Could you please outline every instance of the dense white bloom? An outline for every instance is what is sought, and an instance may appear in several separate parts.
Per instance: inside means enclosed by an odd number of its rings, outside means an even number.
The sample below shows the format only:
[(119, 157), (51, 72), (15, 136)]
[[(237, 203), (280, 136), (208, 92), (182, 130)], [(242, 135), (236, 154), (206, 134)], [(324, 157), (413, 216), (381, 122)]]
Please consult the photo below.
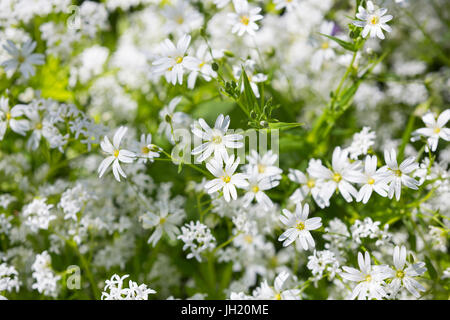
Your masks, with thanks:
[(341, 275), (344, 279), (358, 283), (353, 290), (350, 299), (355, 299), (357, 296), (359, 300), (371, 299), (375, 299), (379, 300), (386, 296), (386, 292), (383, 287), (385, 285), (384, 280), (389, 277), (389, 273), (386, 272), (385, 266), (375, 266), (371, 265), (371, 260), (370, 255), (366, 250), (365, 256), (360, 252), (358, 252), (358, 262), (360, 270), (358, 270), (352, 267), (343, 266), (344, 271)]
[(10, 292), (14, 290), (14, 288), (17, 293), (21, 284), (21, 283), (18, 277), (18, 273), (15, 267), (7, 264), (5, 263), (1, 263), (0, 266), (0, 292), (6, 291)]
[(246, 188), (249, 184), (246, 179), (248, 177), (244, 174), (240, 173), (235, 173), (240, 161), (239, 157), (235, 160), (234, 154), (224, 162), (220, 160), (214, 158), (209, 161), (206, 165), (207, 168), (216, 178), (212, 180), (205, 184), (205, 188), (207, 189), (208, 193), (213, 193), (222, 190), (224, 198), (228, 203), (231, 199), (236, 200), (237, 198), (237, 194), (236, 187), (241, 188)]
[(56, 215), (52, 214), (51, 209), (53, 208), (53, 204), (47, 205), (46, 198), (34, 199), (30, 204), (23, 207), (23, 215), (25, 219), (26, 226), (27, 224), (33, 232), (37, 232), (40, 229), (48, 229), (49, 224), (52, 220), (56, 219)]
[(426, 126), (426, 128), (422, 128), (417, 130), (413, 132), (413, 136), (419, 136), (421, 135), (427, 137), (427, 141), (428, 143), (426, 152), (430, 146), (431, 151), (435, 152), (437, 148), (439, 138), (444, 139), (442, 140), (450, 141), (450, 128), (444, 128), (450, 118), (450, 109), (447, 109), (440, 114), (436, 119), (434, 115), (430, 112), (424, 115), (422, 119)]
[(131, 280), (129, 280), (128, 288), (123, 288), (123, 281), (130, 275), (125, 275), (121, 277), (114, 273), (110, 280), (106, 280), (104, 290), (101, 297), (102, 300), (148, 300), (148, 294), (156, 294), (156, 291), (150, 288), (145, 284), (138, 285), (138, 283)]
[(393, 29), (385, 23), (393, 19), (393, 15), (385, 15), (388, 9), (384, 8), (375, 8), (372, 1), (367, 1), (367, 10), (361, 6), (359, 6), (356, 16), (359, 20), (352, 21), (354, 25), (364, 28), (361, 35), (365, 38), (370, 33), (371, 38), (377, 37), (383, 40), (385, 37), (382, 30), (389, 32)]
[(288, 272), (282, 272), (274, 279), (274, 286), (269, 286), (266, 280), (263, 281), (260, 287), (256, 290), (257, 294), (255, 299), (260, 300), (300, 300), (300, 289), (282, 289), (285, 285), (286, 281), (290, 276)]
[(388, 196), (391, 200), (395, 192), (395, 194), (397, 201), (400, 199), (401, 191), (402, 184), (411, 189), (418, 190), (419, 182), (413, 178), (408, 175), (418, 168), (419, 166), (414, 157), (410, 157), (404, 160), (399, 166), (396, 159), (397, 155), (395, 149), (385, 150), (384, 155), (386, 165), (382, 167), (379, 171), (383, 173), (388, 173), (387, 180), (389, 184)]
[(298, 239), (303, 249), (307, 250), (315, 247), (315, 243), (309, 230), (314, 230), (319, 228), (322, 226), (321, 217), (316, 217), (308, 219), (309, 211), (309, 205), (304, 203), (303, 209), (301, 203), (296, 205), (295, 213), (293, 215), (288, 209), (283, 209), (282, 211), (284, 215), (280, 215), (280, 221), (289, 228), (278, 238), (278, 241), (284, 241), (283, 244), (284, 247), (289, 246), (293, 242)]
[(339, 269), (340, 264), (335, 255), (332, 251), (327, 250), (319, 251), (314, 250), (313, 255), (308, 256), (307, 268), (311, 270), (315, 282), (319, 281), (327, 272), (330, 280), (334, 278), (336, 274), (340, 272), (340, 267)]
[(11, 130), (25, 137), (26, 132), (30, 129), (28, 120), (23, 119), (19, 119), (24, 115), (24, 111), (25, 105), (17, 105), (10, 109), (9, 106), (9, 99), (4, 97), (0, 97), (0, 140), (3, 140), (4, 135), (9, 125)]
[(420, 298), (420, 293), (418, 292), (427, 290), (418, 282), (413, 278), (423, 275), (427, 269), (424, 262), (420, 262), (407, 266), (406, 260), (407, 252), (405, 246), (397, 246), (394, 248), (393, 259), (394, 266), (388, 269), (388, 271), (392, 280), (388, 287), (392, 290), (394, 297), (403, 286), (412, 294), (417, 298)]
[(1, 65), (5, 68), (5, 71), (14, 70), (14, 71), (19, 70), (24, 77), (28, 78), (36, 73), (33, 65), (40, 65), (44, 64), (44, 55), (40, 54), (34, 53), (33, 52), (36, 47), (36, 43), (30, 39), (24, 43), (20, 49), (11, 40), (7, 40), (7, 44), (2, 47), (8, 52), (11, 57), (9, 60), (3, 61)]
[(282, 171), (277, 164), (278, 162), (278, 155), (271, 150), (268, 151), (262, 155), (257, 152), (256, 150), (252, 149), (247, 157), (248, 164), (247, 169), (248, 172), (252, 172), (255, 166), (259, 175), (266, 177), (272, 177), (277, 179), (281, 179), (281, 175)]
[(255, 22), (260, 20), (264, 17), (258, 13), (262, 10), (259, 7), (253, 8), (249, 5), (247, 0), (233, 0), (233, 3), (235, 11), (234, 13), (229, 13), (228, 16), (229, 22), (232, 26), (232, 33), (237, 33), (238, 36), (242, 36), (246, 32), (250, 35), (255, 35), (255, 31), (259, 30), (259, 26)]
[(370, 127), (364, 127), (361, 132), (356, 133), (353, 135), (353, 139), (351, 145), (346, 149), (349, 153), (351, 159), (355, 160), (361, 155), (366, 155), (369, 149), (374, 145), (376, 137), (376, 132), (371, 131)]
[[(322, 42), (318, 43), (319, 47), (314, 53), (311, 60), (311, 69), (315, 71), (319, 71), (321, 67), (324, 60), (332, 60), (336, 55), (334, 49), (336, 47), (336, 43), (325, 37), (326, 36), (321, 35), (322, 39), (323, 37)], [(334, 22), (328, 21), (324, 21), (320, 27), (320, 33), (327, 35), (332, 35), (334, 30), (335, 26)]]
[(242, 147), (243, 143), (238, 141), (243, 139), (243, 136), (239, 134), (227, 134), (228, 129), (230, 122), (230, 117), (228, 116), (224, 117), (221, 113), (216, 120), (214, 128), (210, 128), (204, 119), (200, 118), (197, 122), (193, 124), (191, 129), (195, 136), (202, 139), (202, 142), (207, 141), (192, 150), (193, 155), (200, 155), (197, 159), (197, 161), (201, 162), (208, 159), (212, 154), (218, 163), (222, 160), (225, 161), (229, 158), (227, 148), (233, 149)]
[(187, 56), (186, 53), (191, 40), (191, 35), (183, 35), (178, 41), (176, 47), (170, 39), (166, 39), (160, 46), (161, 50), (161, 57), (153, 62), (153, 65), (156, 66), (154, 70), (155, 73), (164, 74), (168, 83), (172, 83), (174, 85), (178, 83), (181, 85), (183, 82), (183, 77), (185, 70), (198, 70), (201, 61), (195, 57)]
[(120, 144), (127, 130), (127, 127), (119, 127), (116, 132), (113, 138), (113, 143), (111, 143), (106, 135), (101, 143), (101, 147), (104, 152), (109, 155), (108, 157), (101, 162), (98, 169), (99, 177), (100, 179), (112, 163), (112, 169), (115, 179), (120, 182), (120, 176), (126, 178), (126, 175), (120, 165), (120, 162), (127, 163), (132, 163), (136, 156), (133, 152), (120, 148)]
[(205, 251), (213, 249), (216, 245), (214, 236), (211, 234), (211, 230), (205, 225), (198, 221), (192, 221), (186, 225), (181, 227), (181, 234), (177, 237), (184, 242), (183, 250), (189, 249), (191, 252), (187, 254), (187, 259), (190, 259), (194, 257), (200, 262), (201, 258), (200, 254)]
[(58, 282), (61, 278), (60, 276), (55, 274), (51, 267), (51, 258), (47, 251), (45, 251), (40, 254), (37, 254), (34, 262), (32, 266), (32, 276), (36, 281), (32, 284), (32, 288), (37, 290), (38, 292), (48, 296), (56, 297), (58, 293), (59, 289)]

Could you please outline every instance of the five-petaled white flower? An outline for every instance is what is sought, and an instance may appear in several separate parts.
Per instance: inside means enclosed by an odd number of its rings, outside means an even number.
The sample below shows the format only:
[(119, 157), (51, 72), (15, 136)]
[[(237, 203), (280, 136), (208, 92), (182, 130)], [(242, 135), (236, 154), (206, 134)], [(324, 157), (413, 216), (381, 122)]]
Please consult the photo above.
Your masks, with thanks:
[(229, 13), (228, 15), (230, 24), (232, 25), (232, 33), (237, 33), (240, 37), (246, 32), (250, 35), (255, 35), (255, 31), (259, 30), (259, 26), (255, 22), (260, 20), (264, 17), (258, 13), (262, 10), (259, 7), (253, 8), (250, 7), (247, 0), (233, 0), (233, 4), (235, 9), (235, 13)]
[(156, 145), (152, 144), (152, 135), (150, 134), (142, 134), (140, 140), (137, 147), (137, 151), (136, 153), (139, 157), (139, 162), (141, 162), (145, 163), (148, 161), (153, 162), (155, 158), (159, 157), (159, 153), (157, 152), (159, 149)]
[(289, 272), (283, 271), (275, 278), (273, 287), (268, 285), (267, 280), (263, 281), (260, 288), (259, 293), (257, 297), (258, 300), (300, 300), (300, 295), (299, 297), (301, 291), (298, 289), (284, 289), (286, 281), (290, 277)]
[(266, 211), (273, 207), (273, 204), (271, 200), (264, 192), (265, 191), (273, 188), (279, 185), (279, 179), (275, 176), (268, 176), (260, 175), (258, 171), (258, 167), (254, 166), (249, 174), (248, 180), (249, 184), (247, 188), (247, 193), (244, 195), (243, 200), (244, 207), (248, 207), (253, 200), (256, 199), (257, 203), (261, 205)]
[(393, 19), (393, 15), (385, 15), (388, 9), (384, 8), (375, 8), (372, 1), (367, 1), (367, 10), (361, 6), (358, 7), (359, 12), (355, 15), (359, 20), (352, 21), (354, 25), (364, 28), (361, 35), (365, 38), (370, 32), (370, 37), (377, 37), (383, 40), (385, 37), (382, 30), (389, 32), (393, 29), (385, 23)]
[(132, 163), (136, 156), (133, 152), (124, 149), (120, 149), (120, 144), (122, 139), (127, 131), (127, 127), (119, 127), (116, 132), (113, 138), (113, 145), (110, 141), (106, 135), (100, 145), (104, 152), (110, 155), (100, 163), (98, 170), (99, 178), (101, 178), (111, 164), (113, 173), (116, 180), (120, 182), (120, 176), (126, 178), (126, 175), (120, 165), (120, 162), (128, 163)]
[(225, 161), (225, 167), (223, 167), (224, 162), (220, 159), (212, 158), (206, 165), (207, 169), (217, 178), (214, 179), (205, 184), (205, 188), (208, 189), (208, 193), (213, 193), (218, 191), (222, 189), (224, 198), (228, 203), (231, 199), (236, 200), (237, 198), (237, 194), (236, 187), (241, 188), (246, 188), (249, 184), (246, 180), (246, 175), (241, 173), (234, 174), (240, 161), (240, 157), (235, 158), (233, 154)]
[(429, 112), (422, 117), (422, 119), (426, 126), (426, 128), (421, 128), (413, 132), (413, 136), (423, 136), (428, 137), (427, 141), (428, 143), (427, 150), (429, 146), (431, 150), (434, 153), (437, 149), (439, 137), (443, 139), (443, 140), (450, 141), (450, 128), (443, 128), (450, 119), (450, 109), (447, 109), (440, 114), (436, 119), (433, 113)]
[(33, 65), (40, 65), (44, 64), (44, 55), (42, 54), (32, 53), (36, 47), (36, 43), (30, 39), (24, 43), (20, 49), (11, 40), (7, 40), (7, 44), (2, 47), (10, 54), (11, 58), (5, 61), (1, 64), (5, 69), (5, 71), (12, 70), (20, 70), (21, 73), (26, 79), (35, 74), (35, 70)]
[(280, 217), (281, 222), (285, 225), (289, 227), (278, 239), (278, 241), (284, 241), (283, 244), (284, 247), (288, 246), (296, 240), (298, 239), (301, 245), (304, 250), (308, 250), (308, 248), (315, 248), (315, 242), (311, 235), (310, 230), (314, 230), (319, 228), (322, 226), (321, 217), (316, 217), (308, 219), (309, 211), (309, 205), (305, 204), (302, 209), (301, 203), (296, 205), (295, 213), (293, 215), (288, 209), (283, 209), (284, 217), (282, 214)]
[(224, 117), (221, 113), (216, 120), (214, 128), (210, 128), (203, 118), (200, 118), (197, 122), (192, 125), (192, 131), (194, 135), (200, 138), (205, 142), (199, 146), (193, 149), (191, 153), (195, 155), (201, 154), (197, 159), (197, 161), (201, 162), (208, 158), (213, 154), (216, 159), (226, 161), (228, 158), (227, 148), (241, 148), (244, 144), (238, 141), (243, 139), (243, 136), (238, 134), (227, 134), (228, 129), (230, 122), (230, 117), (228, 116)]
[(389, 150), (385, 150), (384, 154), (386, 165), (382, 167), (379, 171), (383, 173), (389, 173), (386, 179), (389, 184), (388, 196), (391, 200), (395, 192), (395, 194), (397, 201), (400, 199), (401, 192), (401, 188), (402, 184), (412, 189), (417, 190), (420, 182), (407, 175), (417, 169), (419, 165), (415, 161), (415, 157), (410, 157), (404, 160), (399, 166), (397, 162), (396, 155), (396, 151), (393, 149)]
[(427, 269), (424, 262), (419, 262), (408, 266), (406, 263), (406, 258), (407, 254), (405, 246), (396, 246), (394, 249), (393, 258), (394, 268), (389, 268), (392, 280), (388, 287), (392, 290), (394, 295), (399, 291), (402, 286), (404, 287), (412, 294), (417, 298), (420, 298), (420, 294), (419, 291), (425, 291), (425, 288), (418, 282), (413, 278), (421, 275), (425, 273)]
[(191, 35), (185, 35), (178, 40), (176, 47), (170, 39), (166, 39), (161, 45), (161, 57), (152, 63), (156, 66), (154, 70), (155, 73), (164, 73), (167, 81), (168, 82), (174, 85), (178, 82), (181, 86), (183, 82), (183, 77), (185, 69), (192, 70), (197, 70), (201, 61), (195, 57), (187, 56), (186, 52), (189, 46), (191, 39)]
[(358, 254), (358, 262), (360, 270), (358, 270), (352, 267), (343, 266), (344, 271), (341, 275), (344, 279), (358, 283), (352, 292), (350, 299), (355, 299), (357, 296), (359, 300), (372, 299), (381, 299), (386, 296), (386, 292), (383, 288), (384, 280), (389, 277), (389, 273), (386, 270), (386, 266), (372, 266), (370, 255), (366, 250), (364, 257), (360, 251)]

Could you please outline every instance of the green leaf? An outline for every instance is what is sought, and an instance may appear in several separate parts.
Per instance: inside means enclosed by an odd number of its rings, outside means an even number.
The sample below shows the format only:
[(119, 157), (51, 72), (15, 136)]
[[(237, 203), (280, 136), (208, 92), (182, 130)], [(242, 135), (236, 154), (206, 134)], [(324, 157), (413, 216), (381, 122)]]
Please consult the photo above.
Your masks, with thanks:
[(318, 33), (332, 40), (338, 44), (345, 49), (349, 51), (355, 52), (357, 49), (354, 44), (340, 39), (333, 36), (327, 35), (328, 34)]
[(274, 129), (285, 130), (290, 129), (304, 125), (301, 123), (295, 123), (277, 122), (273, 122), (268, 124), (270, 129)]
[[(257, 104), (257, 100), (252, 88), (251, 87), (248, 77), (243, 67), (242, 68), (241, 78), (239, 82), (244, 84), (243, 99), (244, 97), (243, 101), (248, 111), (254, 110), (254, 109)], [(242, 94), (241, 97), (242, 99)]]
[(438, 278), (437, 272), (430, 260), (426, 255), (425, 258), (425, 263), (429, 274), (431, 279), (436, 281)]

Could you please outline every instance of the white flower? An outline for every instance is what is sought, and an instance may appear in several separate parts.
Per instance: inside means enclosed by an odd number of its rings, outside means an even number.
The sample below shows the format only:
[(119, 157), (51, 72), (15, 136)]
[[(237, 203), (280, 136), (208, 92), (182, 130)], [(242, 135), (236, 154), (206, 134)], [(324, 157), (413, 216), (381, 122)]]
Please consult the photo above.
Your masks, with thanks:
[(256, 32), (259, 28), (255, 22), (260, 20), (264, 17), (258, 13), (262, 10), (259, 7), (253, 8), (250, 7), (247, 0), (233, 0), (233, 4), (235, 9), (235, 13), (229, 13), (228, 16), (229, 22), (232, 26), (232, 33), (237, 33), (240, 37), (246, 32), (251, 36), (255, 35), (255, 30)]
[(168, 106), (166, 106), (159, 112), (159, 116), (161, 120), (160, 125), (158, 129), (158, 134), (165, 134), (167, 138), (174, 144), (174, 138), (172, 134), (172, 127), (175, 131), (178, 127), (187, 127), (191, 121), (191, 119), (189, 115), (183, 112), (178, 112), (180, 111), (175, 112), (175, 109), (180, 102), (183, 97), (175, 97), (169, 102)]
[(258, 167), (253, 167), (253, 172), (249, 173), (248, 180), (249, 184), (247, 188), (247, 193), (244, 195), (243, 200), (244, 207), (248, 207), (253, 200), (256, 199), (257, 203), (261, 204), (266, 211), (273, 207), (273, 204), (271, 200), (264, 192), (265, 191), (273, 188), (279, 185), (279, 180), (273, 177), (260, 175), (258, 172)]
[[(254, 68), (255, 70), (255, 62), (252, 60), (246, 60), (244, 64), (244, 69), (253, 92), (254, 92), (256, 98), (260, 97), (259, 91), (257, 83), (263, 82), (267, 80), (268, 79), (267, 75), (265, 75), (262, 73), (255, 73)], [(233, 70), (235, 78), (239, 79), (242, 73), (242, 67), (238, 66), (234, 66)], [(242, 83), (241, 88), (241, 92), (245, 91), (244, 90), (244, 83)]]
[[(335, 53), (334, 48), (336, 47), (336, 43), (322, 35), (321, 37), (324, 38), (320, 44), (319, 48), (315, 52), (311, 59), (311, 69), (315, 71), (321, 70), (320, 69), (324, 60), (330, 60), (334, 59)], [(320, 34), (332, 35), (334, 30), (335, 26), (334, 22), (328, 21), (324, 21), (320, 27)]]
[(365, 39), (370, 32), (370, 37), (377, 37), (383, 40), (385, 37), (382, 30), (389, 32), (393, 30), (385, 23), (389, 21), (394, 17), (392, 15), (388, 15), (384, 16), (387, 11), (387, 8), (375, 8), (372, 1), (367, 1), (367, 10), (361, 6), (359, 6), (356, 16), (359, 20), (352, 21), (354, 25), (359, 27), (363, 27), (362, 35)]
[(148, 300), (148, 294), (156, 294), (156, 291), (150, 288), (145, 284), (138, 285), (135, 281), (129, 280), (129, 288), (123, 288), (123, 281), (130, 275), (125, 275), (121, 277), (114, 273), (110, 280), (106, 280), (104, 290), (102, 293), (101, 300)]
[(185, 216), (184, 206), (185, 202), (184, 198), (180, 196), (170, 199), (170, 190), (171, 184), (162, 184), (158, 196), (157, 201), (151, 204), (152, 210), (147, 212), (139, 218), (141, 219), (144, 229), (152, 228), (156, 228), (148, 240), (148, 242), (155, 246), (165, 232), (171, 240), (175, 240), (179, 232), (178, 226), (182, 221)]
[(205, 81), (209, 81), (217, 76), (217, 74), (212, 68), (213, 58), (218, 58), (222, 55), (218, 52), (212, 51), (212, 56), (206, 44), (201, 44), (196, 53), (196, 57), (199, 61), (198, 69), (193, 70), (188, 77), (188, 89), (194, 89), (195, 85), (198, 75), (201, 75)]
[[(227, 159), (225, 163), (221, 160), (215, 159), (211, 159), (206, 165), (207, 169), (217, 178), (212, 180), (205, 184), (205, 188), (208, 189), (208, 193), (213, 193), (222, 190), (224, 198), (228, 203), (231, 199), (236, 200), (237, 198), (237, 194), (236, 187), (241, 188), (246, 188), (249, 184), (246, 180), (247, 176), (241, 173), (234, 174), (240, 161), (239, 157), (235, 160), (234, 154)], [(225, 167), (222, 166), (225, 164)]]
[(54, 206), (51, 204), (47, 205), (45, 197), (40, 199), (35, 199), (30, 203), (23, 208), (23, 215), (25, 218), (25, 224), (30, 227), (33, 232), (37, 232), (40, 229), (48, 229), (49, 225), (51, 221), (56, 219), (56, 215), (52, 214), (50, 210)]
[(40, 65), (44, 64), (44, 55), (42, 54), (32, 53), (36, 47), (36, 43), (30, 39), (24, 43), (19, 50), (11, 40), (7, 40), (7, 44), (2, 47), (10, 54), (12, 58), (5, 61), (1, 64), (5, 69), (5, 71), (11, 70), (15, 70), (19, 69), (22, 74), (26, 79), (35, 74), (35, 70), (33, 65)]
[(409, 266), (406, 265), (406, 258), (407, 254), (405, 246), (396, 246), (394, 249), (393, 258), (394, 268), (389, 268), (390, 277), (393, 278), (389, 286), (393, 293), (397, 294), (401, 287), (404, 287), (412, 294), (417, 298), (420, 298), (420, 294), (419, 291), (425, 291), (425, 288), (418, 282), (414, 278), (421, 275), (425, 273), (427, 269), (424, 262), (415, 263)]
[(51, 258), (47, 251), (45, 251), (40, 254), (37, 254), (34, 262), (31, 268), (33, 272), (32, 277), (36, 280), (32, 285), (32, 289), (36, 289), (39, 293), (56, 298), (58, 294), (59, 289), (58, 282), (61, 278), (61, 276), (55, 274), (51, 267)]
[(388, 195), (387, 191), (389, 189), (386, 178), (388, 177), (388, 173), (382, 171), (381, 169), (377, 170), (377, 157), (368, 155), (365, 160), (365, 166), (364, 172), (360, 177), (358, 183), (364, 184), (359, 191), (356, 199), (359, 203), (361, 200), (364, 204), (368, 202), (373, 191), (384, 197)]
[(353, 135), (353, 139), (351, 145), (346, 149), (349, 153), (351, 159), (355, 160), (361, 155), (366, 155), (371, 146), (374, 145), (376, 137), (376, 132), (371, 131), (370, 127), (364, 127), (361, 132), (356, 133)]
[(8, 126), (12, 129), (11, 130), (25, 137), (27, 131), (31, 128), (28, 120), (22, 119), (18, 119), (24, 115), (24, 108), (27, 106), (21, 105), (17, 105), (10, 109), (9, 107), (8, 98), (2, 97), (0, 99), (0, 140), (3, 140), (6, 131)]
[(167, 81), (168, 82), (174, 85), (178, 82), (181, 86), (183, 82), (183, 76), (186, 69), (191, 70), (198, 70), (198, 67), (201, 62), (197, 58), (186, 56), (186, 52), (189, 46), (191, 39), (191, 35), (185, 35), (178, 40), (176, 47), (170, 39), (166, 39), (161, 45), (161, 57), (152, 63), (156, 66), (154, 70), (155, 73), (164, 73)]
[(152, 135), (150, 134), (144, 135), (146, 134), (142, 134), (141, 137), (140, 141), (138, 144), (138, 149), (136, 153), (139, 158), (138, 162), (142, 162), (145, 163), (148, 161), (153, 162), (155, 158), (159, 157), (159, 153), (157, 152), (159, 149), (156, 145), (152, 144)]
[(280, 221), (289, 228), (278, 238), (278, 241), (284, 241), (283, 246), (285, 247), (289, 245), (293, 242), (298, 239), (301, 245), (304, 250), (308, 250), (308, 248), (315, 248), (315, 243), (309, 230), (314, 230), (319, 228), (322, 226), (321, 217), (316, 217), (308, 219), (309, 211), (309, 205), (305, 204), (302, 209), (302, 206), (300, 202), (296, 207), (295, 213), (293, 215), (288, 209), (283, 209), (283, 215), (280, 216)]
[(364, 258), (362, 253), (358, 251), (358, 262), (360, 270), (351, 267), (343, 266), (344, 271), (341, 275), (344, 279), (355, 282), (358, 282), (351, 295), (350, 299), (354, 299), (357, 297), (361, 300), (370, 299), (381, 299), (387, 295), (383, 288), (385, 279), (389, 277), (389, 273), (386, 272), (386, 266), (372, 266), (370, 255), (366, 250)]
[(190, 152), (194, 155), (201, 154), (197, 159), (197, 161), (201, 162), (208, 158), (213, 154), (217, 161), (224, 160), (225, 162), (228, 158), (228, 154), (226, 148), (241, 148), (244, 144), (238, 141), (243, 139), (243, 136), (238, 134), (231, 134), (227, 135), (228, 128), (230, 123), (230, 117), (228, 116), (224, 117), (221, 113), (216, 120), (214, 128), (210, 128), (204, 119), (200, 118), (197, 122), (193, 124), (191, 129), (195, 136), (202, 138), (202, 141), (207, 141), (194, 149)]
[(361, 162), (357, 161), (350, 163), (348, 156), (348, 151), (343, 150), (339, 147), (336, 147), (333, 152), (332, 159), (332, 170), (328, 169), (320, 163), (311, 163), (309, 169), (309, 174), (316, 179), (321, 179), (325, 181), (321, 191), (321, 197), (327, 200), (332, 196), (337, 188), (347, 202), (351, 202), (353, 200), (352, 196), (356, 198), (358, 193), (354, 186), (349, 182), (357, 182), (361, 175), (360, 171)]
[(286, 8), (286, 9), (288, 12), (292, 10), (297, 8), (299, 4), (298, 0), (274, 0), (274, 4), (276, 5), (275, 9), (280, 10)]
[(309, 173), (311, 165), (314, 165), (314, 163), (321, 164), (320, 160), (311, 159), (307, 170), (308, 176), (299, 170), (295, 169), (289, 169), (288, 178), (292, 181), (301, 185), (296, 189), (292, 195), (290, 196), (290, 200), (295, 203), (303, 201), (310, 193), (316, 203), (320, 208), (324, 208), (329, 206), (329, 201), (328, 197), (324, 198), (322, 196), (322, 188), (324, 184), (323, 180), (312, 177)]
[(428, 150), (428, 145), (433, 153), (437, 149), (439, 137), (443, 139), (443, 140), (450, 141), (450, 129), (444, 127), (450, 118), (450, 109), (447, 109), (440, 114), (436, 120), (435, 116), (430, 112), (424, 115), (422, 119), (426, 126), (426, 128), (422, 128), (417, 130), (413, 132), (413, 135), (417, 136), (421, 135), (429, 138), (427, 140), (428, 144), (426, 152)]
[(287, 271), (282, 272), (275, 278), (273, 287), (269, 286), (266, 280), (263, 281), (258, 291), (257, 289), (257, 295), (255, 298), (258, 300), (300, 300), (300, 290), (298, 289), (283, 290), (284, 285), (286, 281), (290, 276)]
[(13, 291), (15, 289), (16, 292), (18, 292), (21, 285), (21, 281), (19, 279), (19, 275), (17, 271), (14, 266), (11, 266), (5, 263), (1, 263), (0, 266), (0, 292), (8, 291), (9, 292)]
[(276, 164), (278, 159), (278, 155), (271, 150), (267, 151), (264, 155), (260, 155), (256, 150), (252, 149), (247, 157), (248, 163), (249, 163), (247, 167), (249, 172), (253, 172), (253, 167), (256, 167), (259, 175), (266, 177), (274, 177), (277, 179), (281, 179), (281, 175), (282, 171)]
[(387, 165), (383, 166), (379, 171), (389, 173), (387, 178), (389, 185), (388, 196), (391, 200), (395, 192), (395, 194), (397, 201), (400, 199), (401, 192), (401, 188), (402, 184), (412, 189), (417, 190), (420, 182), (407, 175), (416, 169), (420, 166), (415, 162), (415, 157), (410, 157), (406, 159), (399, 165), (397, 164), (396, 153), (394, 149), (389, 150), (385, 150), (384, 155), (385, 161)]
[(205, 225), (197, 221), (192, 221), (186, 225), (181, 227), (182, 234), (178, 235), (178, 239), (181, 239), (184, 243), (183, 250), (189, 249), (192, 251), (187, 255), (187, 259), (190, 259), (194, 257), (200, 262), (202, 261), (200, 254), (205, 251), (213, 249), (216, 245), (214, 236), (211, 234), (211, 230)]
[(116, 132), (113, 138), (113, 145), (110, 141), (106, 135), (101, 143), (101, 147), (104, 152), (110, 155), (100, 163), (98, 170), (99, 178), (101, 178), (111, 164), (113, 173), (116, 180), (120, 182), (120, 175), (126, 179), (126, 175), (120, 166), (120, 162), (128, 163), (132, 163), (136, 156), (133, 152), (124, 149), (120, 149), (120, 145), (121, 141), (127, 130), (127, 127), (119, 127)]

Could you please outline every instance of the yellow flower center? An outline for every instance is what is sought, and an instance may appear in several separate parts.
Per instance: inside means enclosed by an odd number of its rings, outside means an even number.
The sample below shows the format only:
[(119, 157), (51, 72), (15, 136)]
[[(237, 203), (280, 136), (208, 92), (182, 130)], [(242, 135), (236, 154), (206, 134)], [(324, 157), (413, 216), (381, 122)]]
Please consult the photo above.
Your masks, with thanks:
[(116, 159), (119, 155), (119, 150), (114, 150), (114, 156)]
[(6, 114), (6, 119), (9, 120), (11, 119), (11, 114), (12, 113), (8, 112)]
[(182, 63), (183, 59), (184, 58), (180, 56), (176, 58), (176, 63), (178, 64)]
[(366, 275), (365, 280), (365, 281), (370, 282), (372, 280), (372, 276), (370, 275)]
[(401, 170), (397, 169), (398, 170), (394, 170), (395, 175), (399, 177), (401, 177), (402, 173)]
[(401, 279), (404, 278), (405, 274), (403, 270), (397, 270), (396, 275), (396, 277)]
[(244, 238), (245, 241), (250, 244), (251, 243), (253, 242), (253, 237), (250, 235), (246, 235)]
[(225, 183), (229, 183), (231, 181), (231, 177), (227, 175), (228, 176), (223, 177), (222, 179)]
[(142, 154), (147, 154), (151, 151), (150, 150), (147, 146), (143, 146), (141, 150)]
[(178, 17), (176, 21), (177, 21), (178, 24), (183, 24), (184, 20), (185, 19), (181, 16), (179, 17)]
[(297, 229), (301, 231), (305, 229), (305, 226), (304, 222), (301, 221), (296, 224), (296, 229)]
[(161, 217), (159, 221), (159, 225), (160, 223), (161, 225), (165, 223), (166, 222), (166, 218), (162, 217)]
[(252, 189), (253, 192), (256, 193), (259, 191), (259, 187), (257, 186), (253, 186)]
[(367, 183), (371, 185), (373, 185), (375, 182), (376, 181), (372, 178), (370, 178)]
[(279, 293), (277, 293), (274, 297), (275, 300), (281, 300), (281, 294)]
[(315, 180), (311, 179), (309, 179), (306, 184), (309, 189), (311, 189), (315, 187)]
[(25, 61), (25, 57), (24, 57), (21, 55), (19, 55), (17, 59), (18, 59), (18, 61), (20, 64), (24, 62)]
[(379, 17), (375, 15), (373, 15), (370, 19), (370, 24), (375, 25), (379, 23)]
[(266, 166), (262, 164), (258, 164), (258, 172), (260, 173), (264, 173), (266, 168)]
[(333, 177), (332, 179), (336, 182), (338, 183), (339, 182), (343, 179), (342, 178), (341, 174), (337, 173), (334, 173)]
[(322, 50), (323, 48), (324, 50), (329, 48), (329, 43), (327, 42), (323, 42), (321, 46)]
[(250, 20), (248, 16), (242, 16), (240, 22), (245, 25), (247, 26), (249, 24)]
[(205, 62), (201, 62), (198, 66), (200, 68), (202, 68), (205, 64)]
[(212, 140), (215, 144), (219, 144), (222, 143), (222, 137), (219, 135), (215, 135), (217, 136), (213, 136)]
[(441, 128), (437, 127), (434, 129), (434, 133), (437, 134), (439, 134), (441, 130)]
[(43, 126), (42, 123), (37, 123), (35, 126), (35, 127), (37, 130), (41, 130)]

